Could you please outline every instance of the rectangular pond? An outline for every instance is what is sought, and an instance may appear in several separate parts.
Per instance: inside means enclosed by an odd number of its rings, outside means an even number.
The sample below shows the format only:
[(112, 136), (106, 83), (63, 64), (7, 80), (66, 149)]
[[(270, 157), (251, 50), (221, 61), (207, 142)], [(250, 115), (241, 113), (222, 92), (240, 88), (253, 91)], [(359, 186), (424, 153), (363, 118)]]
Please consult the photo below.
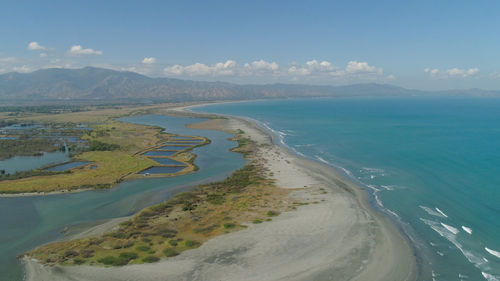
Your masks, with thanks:
[(75, 161), (67, 163), (66, 163), (48, 168), (46, 170), (50, 171), (54, 171), (59, 172), (64, 171), (78, 167), (79, 167), (87, 164), (91, 162), (81, 161)]
[(170, 145), (167, 145), (163, 146), (157, 149), (168, 150), (177, 150), (179, 151), (187, 149), (193, 147), (191, 146), (178, 146)]
[(186, 142), (182, 142), (174, 141), (172, 142), (165, 142), (164, 145), (188, 145), (192, 146), (200, 144), (202, 142), (190, 142), (192, 141)]
[(171, 137), (167, 137), (170, 139), (184, 141), (182, 140), (197, 141), (200, 139), (196, 139), (192, 137), (178, 136), (169, 136)]
[(0, 161), (0, 170), (5, 170), (6, 173), (12, 173), (31, 170), (40, 168), (44, 166), (65, 162), (69, 161), (70, 159), (66, 153), (59, 151), (47, 153), (46, 152), (39, 156), (17, 156), (6, 159)]
[(185, 166), (183, 167), (173, 166), (175, 167), (158, 166), (154, 166), (140, 172), (139, 174), (171, 174), (176, 173), (186, 168)]
[(181, 162), (168, 158), (154, 158), (150, 157), (150, 159), (151, 159), (162, 165), (176, 165), (185, 166), (185, 164)]
[(149, 151), (147, 152), (142, 154), (142, 155), (147, 156), (170, 156), (178, 152), (176, 151)]

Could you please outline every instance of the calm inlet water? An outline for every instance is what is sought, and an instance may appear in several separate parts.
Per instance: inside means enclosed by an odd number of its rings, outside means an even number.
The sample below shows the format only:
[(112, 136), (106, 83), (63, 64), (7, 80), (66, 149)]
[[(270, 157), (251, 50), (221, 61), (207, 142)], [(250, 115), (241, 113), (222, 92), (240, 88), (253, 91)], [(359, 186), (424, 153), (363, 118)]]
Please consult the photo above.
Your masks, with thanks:
[(18, 156), (7, 159), (0, 161), (0, 170), (4, 170), (8, 173), (13, 173), (21, 171), (27, 171), (43, 167), (44, 166), (64, 162), (71, 160), (65, 152), (57, 151), (58, 152), (44, 153), (40, 156)]
[(421, 280), (500, 280), (500, 99), (430, 99), (418, 98), (396, 99), (334, 99), (286, 100), (213, 105), (193, 110), (251, 117), (272, 129), (284, 145), (307, 157), (323, 162), (341, 169), (354, 180), (362, 183), (372, 196), (373, 204), (392, 216), (398, 224), (410, 236), (419, 256), (419, 262), (422, 273)]
[(221, 132), (192, 130), (184, 127), (185, 123), (193, 123), (202, 120), (198, 119), (149, 115), (122, 119), (129, 122), (160, 126), (171, 132), (190, 135), (203, 135), (212, 140), (211, 144), (197, 148), (193, 151), (198, 155), (195, 162), (200, 168), (196, 173), (170, 178), (143, 179), (124, 182), (111, 190), (103, 191), (93, 191), (69, 194), (38, 197), (0, 198), (0, 281), (18, 281), (23, 280), (23, 273), (21, 264), (16, 260), (16, 256), (36, 246), (62, 237), (60, 231), (69, 226), (83, 227), (100, 220), (130, 215), (147, 206), (166, 200), (174, 194), (196, 184), (222, 179), (227, 176), (233, 171), (243, 166), (245, 161), (240, 154), (228, 152), (230, 148), (235, 146), (234, 142), (226, 140), (230, 135)]

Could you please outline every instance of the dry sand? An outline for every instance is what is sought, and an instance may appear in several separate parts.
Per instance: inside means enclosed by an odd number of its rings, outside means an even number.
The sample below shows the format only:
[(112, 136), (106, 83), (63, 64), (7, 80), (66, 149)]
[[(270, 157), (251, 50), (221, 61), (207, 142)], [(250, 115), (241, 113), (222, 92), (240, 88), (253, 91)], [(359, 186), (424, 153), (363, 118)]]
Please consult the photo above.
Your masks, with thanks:
[(372, 209), (367, 202), (367, 195), (365, 191), (327, 166), (295, 156), (285, 149), (273, 143), (270, 135), (248, 120), (232, 118), (227, 120), (206, 123), (204, 128), (211, 129), (222, 126), (226, 129), (241, 129), (252, 139), (260, 144), (257, 156), (269, 170), (279, 187), (294, 189), (292, 196), (308, 204), (274, 218), (272, 222), (251, 225), (246, 229), (213, 238), (198, 248), (184, 252), (179, 256), (151, 264), (107, 268), (92, 266), (43, 266), (33, 260), (26, 260), (27, 281), (50, 281), (73, 280), (77, 281), (160, 280), (229, 280), (334, 280), (399, 281), (416, 279), (416, 262), (408, 242), (388, 219)]

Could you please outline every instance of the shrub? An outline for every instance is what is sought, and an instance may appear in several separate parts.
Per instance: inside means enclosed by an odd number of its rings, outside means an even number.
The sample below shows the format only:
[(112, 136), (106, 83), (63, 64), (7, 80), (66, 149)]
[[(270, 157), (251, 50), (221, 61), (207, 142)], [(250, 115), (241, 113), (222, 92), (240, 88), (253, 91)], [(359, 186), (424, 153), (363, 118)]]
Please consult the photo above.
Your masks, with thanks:
[(271, 210), (266, 213), (266, 214), (268, 217), (277, 216), (278, 214), (278, 212)]
[(191, 248), (199, 246), (201, 243), (197, 241), (191, 240), (186, 240), (185, 242), (185, 246)]
[(83, 259), (79, 258), (75, 258), (74, 260), (73, 258), (73, 263), (76, 265), (80, 265), (84, 263), (86, 261)]
[(87, 258), (93, 257), (94, 255), (94, 250), (90, 249), (82, 249), (81, 252), (82, 257)]
[(89, 142), (89, 150), (94, 151), (111, 151), (116, 150), (120, 148), (120, 146), (116, 144), (110, 144), (94, 140), (93, 140)]
[(132, 241), (127, 241), (123, 246), (123, 248), (128, 248), (132, 247), (135, 243)]
[(163, 251), (166, 257), (170, 257), (177, 256), (179, 253), (173, 249), (171, 248), (167, 248)]
[(159, 261), (159, 258), (155, 256), (148, 256), (144, 258), (143, 257), (142, 261), (148, 263), (153, 263)]
[(97, 261), (106, 265), (120, 266), (128, 264), (131, 260), (135, 259), (139, 256), (135, 253), (129, 252), (123, 252), (117, 257), (111, 256), (107, 256), (102, 258)]
[(174, 247), (178, 245), (178, 242), (175, 240), (172, 239), (167, 242), (172, 246), (174, 246)]
[(235, 227), (235, 224), (233, 223), (224, 223), (224, 225), (223, 225), (225, 229), (231, 229)]
[(138, 256), (138, 254), (137, 253), (129, 252), (122, 252), (124, 253), (120, 253), (119, 258), (124, 259), (130, 260), (129, 261), (137, 258)]
[(73, 250), (67, 250), (64, 255), (64, 257), (68, 258), (75, 257), (79, 255), (79, 253)]
[(149, 251), (151, 248), (148, 246), (144, 245), (140, 245), (136, 247), (137, 250), (147, 252), (145, 251)]
[(111, 265), (115, 263), (117, 259), (116, 257), (111, 256), (107, 256), (105, 257), (104, 257), (98, 260), (98, 262), (102, 263), (106, 265)]
[(259, 219), (256, 219), (254, 220), (253, 221), (254, 224), (259, 224), (263, 222), (263, 221)]

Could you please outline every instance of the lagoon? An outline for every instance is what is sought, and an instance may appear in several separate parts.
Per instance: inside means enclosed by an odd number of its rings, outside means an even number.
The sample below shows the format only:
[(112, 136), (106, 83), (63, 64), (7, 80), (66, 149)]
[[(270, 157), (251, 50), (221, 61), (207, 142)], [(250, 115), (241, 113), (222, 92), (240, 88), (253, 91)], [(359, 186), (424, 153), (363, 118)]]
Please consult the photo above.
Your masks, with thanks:
[(0, 170), (5, 170), (6, 172), (11, 174), (17, 172), (23, 171), (27, 171), (40, 168), (46, 166), (69, 161), (70, 159), (66, 153), (59, 151), (54, 152), (46, 152), (39, 156), (17, 156), (6, 159), (0, 161)]
[(56, 172), (64, 171), (79, 167), (87, 164), (91, 162), (81, 161), (71, 161), (73, 162), (66, 163), (48, 168), (45, 170), (52, 171), (58, 171)]
[(129, 122), (157, 126), (164, 128), (169, 132), (181, 134), (200, 135), (207, 137), (213, 142), (209, 145), (198, 147), (194, 151), (198, 156), (194, 162), (200, 169), (196, 172), (181, 176), (166, 178), (150, 178), (138, 179), (124, 182), (109, 190), (91, 191), (76, 193), (45, 196), (17, 197), (0, 197), (0, 264), (0, 281), (19, 281), (23, 280), (22, 266), (16, 256), (39, 245), (64, 237), (61, 231), (69, 227), (84, 228), (107, 219), (131, 215), (146, 207), (166, 200), (176, 193), (181, 192), (198, 184), (221, 180), (244, 165), (245, 161), (240, 154), (229, 152), (230, 148), (236, 146), (235, 142), (228, 140), (229, 134), (216, 131), (202, 131), (185, 128), (184, 124), (198, 122), (204, 119), (184, 118), (156, 115), (147, 115), (120, 119)]

